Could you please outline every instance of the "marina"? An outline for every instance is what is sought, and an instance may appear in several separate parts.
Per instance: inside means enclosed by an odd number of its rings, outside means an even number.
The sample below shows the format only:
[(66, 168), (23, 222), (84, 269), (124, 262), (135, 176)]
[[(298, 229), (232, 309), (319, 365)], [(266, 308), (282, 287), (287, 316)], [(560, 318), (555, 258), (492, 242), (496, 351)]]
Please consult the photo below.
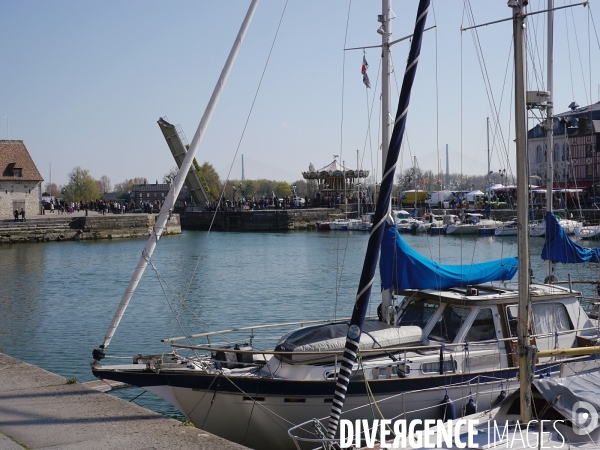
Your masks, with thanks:
[[(377, 20), (381, 46), (343, 47), (343, 51), (363, 50), (361, 73), (368, 103), (381, 101), (376, 156), (365, 170), (373, 117), (369, 111), (363, 155), (356, 149), (356, 166), (346, 163), (342, 101), (340, 150), (328, 165), (313, 165), (294, 183), (244, 179), (244, 154), (241, 181), (231, 176), (243, 139), (238, 143), (225, 181), (210, 163), (198, 164), (197, 155), (259, 2), (252, 0), (191, 141), (164, 115), (157, 122), (176, 163), (160, 184), (136, 178), (121, 184), (119, 201), (107, 201), (110, 179), (95, 180), (79, 166), (69, 174), (70, 184), (58, 192), (77, 201), (42, 200), (41, 176), (22, 140), (2, 141), (4, 195), (0, 207), (15, 217), (0, 223), (2, 259), (0, 306), (0, 376), (8, 381), (0, 390), (0, 447), (130, 448), (133, 441), (145, 448), (249, 448), (265, 450), (299, 450), (385, 447), (393, 421), (407, 424), (411, 448), (431, 447), (428, 441), (412, 444), (415, 429), (426, 437), (435, 422), (439, 439), (449, 429), (448, 448), (462, 448), (460, 421), (476, 418), (512, 421), (516, 428), (540, 421), (564, 422), (572, 448), (596, 447), (600, 403), (584, 400), (598, 392), (600, 340), (600, 252), (595, 241), (597, 218), (595, 168), (600, 148), (594, 105), (581, 108), (574, 100), (566, 113), (554, 114), (553, 60), (554, 6), (550, 0), (546, 11), (527, 12), (528, 0), (508, 0), (513, 17), (482, 25), (513, 21), (512, 33), (503, 25), (514, 66), (509, 115), (515, 126), (504, 137), (491, 79), (483, 76), (493, 124), (487, 119), (487, 179), (462, 177), (463, 90), (462, 47), (460, 89), (461, 175), (451, 183), (447, 144), (445, 181), (436, 122), (437, 171), (422, 172), (409, 144), (407, 128), (426, 108), (409, 113), (413, 88), (429, 70), (424, 56), (435, 54), (435, 102), (425, 103), (423, 91), (416, 88), (414, 101), (438, 110), (437, 33), (445, 24), (437, 22), (430, 0), (419, 0), (416, 11), (403, 11), (402, 21), (415, 14), (413, 33), (392, 41), (392, 0), (382, 0)], [(546, 79), (529, 90), (527, 25), (538, 13), (547, 13)], [(377, 84), (368, 79), (367, 48), (381, 55)], [(409, 48), (403, 73), (404, 57), (393, 63), (391, 47), (405, 40)], [(46, 205), (77, 213), (44, 218)], [(460, 33), (480, 27), (470, 11)], [(576, 411), (589, 404), (590, 428)], [(347, 423), (356, 423), (355, 439), (346, 440)], [(412, 168), (402, 170), (405, 147), (411, 156)], [(477, 33), (473, 32), (480, 66), (484, 62)], [(493, 151), (502, 168), (495, 173), (490, 163)], [(271, 46), (273, 50), (287, 6), (286, 2)], [(259, 96), (257, 88), (242, 135)], [(583, 189), (569, 184), (568, 178), (583, 180)], [(408, 433), (393, 428), (396, 441)], [(435, 53), (426, 37), (435, 37)], [(536, 72), (541, 61), (530, 58)], [(579, 440), (582, 428), (592, 433)]]

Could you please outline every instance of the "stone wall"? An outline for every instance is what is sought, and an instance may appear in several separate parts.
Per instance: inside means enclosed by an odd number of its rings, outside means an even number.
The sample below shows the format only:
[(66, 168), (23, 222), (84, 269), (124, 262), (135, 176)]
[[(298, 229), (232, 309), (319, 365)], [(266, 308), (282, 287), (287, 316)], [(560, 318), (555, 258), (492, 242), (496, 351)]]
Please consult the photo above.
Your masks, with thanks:
[(41, 183), (33, 181), (14, 181), (0, 181), (0, 218), (9, 218), (13, 217), (14, 205), (14, 201), (25, 203), (26, 218), (40, 214), (41, 199)]
[[(46, 216), (17, 223), (7, 220), (0, 223), (0, 244), (11, 243), (81, 240), (113, 239), (139, 237), (148, 237), (152, 231), (157, 215), (138, 214), (114, 215), (110, 214), (105, 216), (74, 217), (65, 215), (50, 217)], [(179, 215), (173, 213), (162, 235), (181, 234), (181, 227)]]

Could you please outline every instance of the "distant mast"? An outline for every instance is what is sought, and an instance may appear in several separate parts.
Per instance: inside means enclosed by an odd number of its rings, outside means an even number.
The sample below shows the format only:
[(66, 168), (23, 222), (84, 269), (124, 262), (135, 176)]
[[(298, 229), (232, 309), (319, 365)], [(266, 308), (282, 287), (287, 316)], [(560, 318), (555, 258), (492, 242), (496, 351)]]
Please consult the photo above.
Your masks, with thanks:
[(244, 156), (242, 153), (242, 171), (241, 180), (244, 181), (245, 181), (244, 166)]
[(450, 183), (449, 174), (449, 157), (448, 144), (446, 144), (446, 183), (446, 188), (447, 190)]

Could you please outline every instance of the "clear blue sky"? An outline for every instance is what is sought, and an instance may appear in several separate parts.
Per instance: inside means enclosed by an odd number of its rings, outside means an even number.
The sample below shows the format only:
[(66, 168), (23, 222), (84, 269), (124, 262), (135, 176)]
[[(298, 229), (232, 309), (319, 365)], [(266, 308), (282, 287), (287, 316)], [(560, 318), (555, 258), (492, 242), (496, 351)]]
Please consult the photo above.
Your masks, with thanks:
[[(105, 174), (115, 183), (138, 176), (159, 181), (175, 164), (156, 122), (161, 115), (182, 126), (191, 141), (250, 1), (66, 1), (3, 0), (0, 5), (0, 139), (7, 138), (7, 113), (10, 139), (23, 139), (46, 182), (52, 165), (52, 182), (64, 184), (75, 165), (88, 169), (96, 179)], [(372, 89), (365, 92), (360, 72), (362, 51), (351, 51), (343, 53), (349, 0), (290, 0), (240, 151), (245, 155), (245, 177), (295, 181), (311, 162), (319, 169), (340, 153), (349, 166), (355, 166), (357, 148), (364, 157), (364, 168), (373, 170), (378, 142), (379, 92), (375, 87), (379, 63), (379, 50), (366, 50)], [(450, 144), (450, 172), (461, 172), (461, 120), (462, 116), (462, 171), (465, 175), (486, 173), (487, 166), (485, 119), (492, 114), (471, 32), (460, 33), (460, 24), (467, 24), (462, 0), (434, 1), (434, 12), (428, 17), (428, 25), (436, 24), (438, 29), (427, 32), (410, 108), (407, 131), (410, 148), (404, 147), (403, 166), (411, 165), (410, 155), (416, 155), (421, 168), (437, 171), (438, 155), (445, 170), (445, 144)], [(224, 180), (231, 165), (285, 2), (281, 0), (261, 1), (196, 159), (212, 163)], [(582, 106), (598, 100), (600, 65), (598, 42), (586, 8), (578, 7), (556, 13), (555, 46), (555, 110), (562, 113), (574, 99)], [(504, 140), (512, 143), (514, 128), (510, 114), (512, 85), (511, 22), (480, 28), (478, 35), (496, 104), (502, 104), (500, 119)], [(382, 11), (378, 0), (355, 0), (351, 1), (346, 47), (380, 44), (376, 15)], [(534, 65), (529, 66), (530, 89), (544, 89), (545, 71), (545, 15), (532, 16), (528, 25)], [(393, 39), (412, 33), (417, 0), (394, 1)], [(477, 24), (511, 16), (505, 0), (472, 1), (471, 8)], [(403, 73), (408, 47), (408, 40), (393, 48), (398, 86)], [(367, 93), (370, 101), (376, 96), (371, 139), (367, 137)], [(491, 165), (493, 171), (507, 166), (506, 158), (495, 145)], [(531, 0), (529, 11), (545, 9), (546, 1)], [(230, 177), (241, 178), (241, 163), (239, 155)], [(600, 27), (599, 11), (592, 9), (593, 18)], [(511, 144), (510, 155), (514, 171), (514, 148)], [(462, 70), (462, 114), (461, 109), (461, 66)]]

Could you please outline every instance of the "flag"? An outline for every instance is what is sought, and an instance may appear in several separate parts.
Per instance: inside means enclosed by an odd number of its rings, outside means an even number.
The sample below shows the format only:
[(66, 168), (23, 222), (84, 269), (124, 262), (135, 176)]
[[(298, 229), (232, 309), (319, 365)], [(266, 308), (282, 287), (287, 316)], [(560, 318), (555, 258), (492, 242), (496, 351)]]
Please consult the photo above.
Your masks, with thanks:
[(363, 61), (362, 65), (361, 72), (363, 76), (363, 83), (369, 88), (371, 88), (370, 82), (369, 78), (367, 74), (368, 64), (365, 55), (363, 55)]

